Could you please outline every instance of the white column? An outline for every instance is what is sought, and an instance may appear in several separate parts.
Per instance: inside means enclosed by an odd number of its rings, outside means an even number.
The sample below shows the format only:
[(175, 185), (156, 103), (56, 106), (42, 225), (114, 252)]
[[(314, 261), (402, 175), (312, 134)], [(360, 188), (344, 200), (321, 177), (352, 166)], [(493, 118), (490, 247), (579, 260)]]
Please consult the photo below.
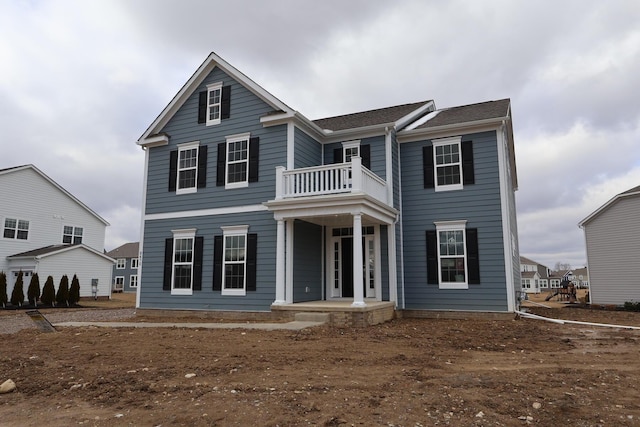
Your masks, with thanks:
[(351, 158), (352, 180), (352, 192), (358, 192), (362, 191), (362, 162), (360, 157), (355, 156)]
[(354, 307), (362, 307), (366, 306), (364, 301), (363, 278), (363, 268), (362, 245), (362, 221), (361, 214), (353, 214), (353, 277), (354, 299), (352, 305)]
[(286, 272), (286, 276), (285, 280), (286, 286), (285, 299), (286, 303), (291, 304), (293, 303), (293, 258), (294, 224), (294, 220), (285, 221), (286, 227), (286, 260), (285, 264)]
[(276, 292), (274, 304), (277, 305), (281, 305), (286, 303), (285, 298), (285, 227), (285, 222), (282, 220), (277, 220), (276, 263)]

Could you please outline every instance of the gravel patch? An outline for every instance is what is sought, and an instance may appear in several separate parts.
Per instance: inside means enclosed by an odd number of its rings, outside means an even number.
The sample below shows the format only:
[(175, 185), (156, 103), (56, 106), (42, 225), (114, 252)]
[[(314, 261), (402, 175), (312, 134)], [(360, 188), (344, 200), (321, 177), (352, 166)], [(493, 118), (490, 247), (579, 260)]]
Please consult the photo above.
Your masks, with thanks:
[[(133, 308), (125, 309), (89, 310), (77, 309), (79, 310), (65, 310), (58, 313), (49, 313), (43, 314), (48, 321), (53, 324), (65, 322), (85, 322), (100, 321), (100, 322), (126, 319), (135, 317), (136, 310)], [(0, 316), (0, 334), (13, 334), (23, 329), (33, 328), (37, 327), (31, 318), (23, 311), (19, 311), (14, 314)]]

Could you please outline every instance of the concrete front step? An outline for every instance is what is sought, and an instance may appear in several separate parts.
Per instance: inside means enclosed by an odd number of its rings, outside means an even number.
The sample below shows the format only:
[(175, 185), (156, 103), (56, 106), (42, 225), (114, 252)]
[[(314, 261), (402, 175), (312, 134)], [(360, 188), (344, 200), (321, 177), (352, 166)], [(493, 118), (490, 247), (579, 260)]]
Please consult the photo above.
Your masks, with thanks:
[(330, 322), (330, 313), (312, 312), (299, 312), (295, 314), (294, 320), (297, 321), (313, 322), (326, 323)]

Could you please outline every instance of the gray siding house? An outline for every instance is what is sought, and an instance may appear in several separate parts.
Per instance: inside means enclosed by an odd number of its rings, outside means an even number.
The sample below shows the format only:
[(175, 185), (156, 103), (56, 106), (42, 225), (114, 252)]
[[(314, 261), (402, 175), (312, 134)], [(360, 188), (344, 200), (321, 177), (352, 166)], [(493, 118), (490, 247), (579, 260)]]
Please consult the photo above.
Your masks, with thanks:
[(514, 194), (517, 184), (510, 101), (506, 99), (439, 110), (430, 100), (311, 121), (273, 96), (213, 52), (137, 141), (145, 153), (143, 224), (137, 302), (138, 308), (266, 312), (305, 303), (334, 302), (358, 309), (385, 302), (396, 310), (412, 311), (439, 310), (513, 312), (517, 307), (516, 292), (520, 290), (519, 258)]
[(137, 292), (138, 284), (139, 252), (139, 242), (130, 242), (119, 246), (106, 254), (117, 261), (113, 264), (112, 278), (112, 291), (117, 292)]
[(584, 230), (587, 255), (588, 280), (590, 292), (590, 300), (592, 304), (622, 305), (626, 302), (640, 302), (640, 185), (617, 195), (580, 222), (579, 226)]

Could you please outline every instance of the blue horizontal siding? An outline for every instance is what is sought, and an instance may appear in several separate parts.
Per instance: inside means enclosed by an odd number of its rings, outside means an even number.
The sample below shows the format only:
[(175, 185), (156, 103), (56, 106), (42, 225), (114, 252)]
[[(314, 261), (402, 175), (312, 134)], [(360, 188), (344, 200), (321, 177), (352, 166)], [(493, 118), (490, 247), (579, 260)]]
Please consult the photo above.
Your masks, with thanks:
[[(144, 233), (144, 248), (140, 294), (140, 307), (161, 309), (269, 311), (275, 297), (275, 268), (276, 224), (270, 212), (209, 216), (163, 220), (146, 221)], [(222, 296), (220, 291), (213, 291), (213, 257), (214, 235), (222, 235), (221, 226), (249, 225), (249, 233), (257, 233), (257, 284), (255, 292), (247, 292), (246, 296)], [(171, 230), (197, 228), (196, 236), (204, 236), (202, 291), (194, 291), (192, 296), (171, 295), (170, 291), (163, 291), (164, 251), (165, 239), (173, 237)]]
[[(215, 68), (170, 120), (162, 130), (171, 137), (167, 146), (149, 148), (149, 157), (146, 200), (146, 214), (183, 211), (187, 205), (189, 210), (228, 207), (240, 205), (258, 204), (275, 197), (275, 166), (283, 166), (286, 158), (286, 125), (263, 128), (259, 118), (274, 110), (271, 107), (246, 88), (232, 79), (218, 68)], [(217, 162), (217, 147), (219, 143), (224, 143), (228, 135), (250, 132), (252, 137), (259, 136), (259, 180), (248, 184), (247, 188), (227, 189), (216, 186)], [(208, 155), (206, 188), (199, 188), (196, 193), (179, 195), (168, 191), (169, 157), (170, 152), (177, 149), (176, 145), (199, 140), (200, 144), (208, 146)], [(231, 105), (230, 118), (222, 120), (221, 124), (209, 126), (197, 123), (198, 103), (199, 92), (205, 90), (208, 83), (220, 82), (231, 87)]]
[[(422, 148), (431, 144), (430, 140), (402, 144), (400, 148), (402, 181), (402, 220), (403, 226), (405, 301), (407, 309), (507, 311), (505, 259), (504, 255), (497, 143), (495, 131), (463, 136), (473, 141), (475, 172), (475, 184), (465, 186), (463, 190), (439, 192), (423, 188)], [(435, 285), (427, 285), (426, 244), (426, 229), (435, 229), (434, 221), (467, 220), (466, 228), (478, 228), (478, 236), (481, 284), (471, 285), (465, 290), (444, 290)]]
[(294, 164), (294, 168), (303, 168), (322, 165), (322, 146), (320, 143), (304, 132), (297, 128), (296, 128), (294, 137), (295, 141)]
[(321, 226), (307, 222), (297, 220), (294, 224), (293, 277), (293, 302), (313, 301), (322, 299), (322, 279), (323, 257), (322, 248), (323, 230)]

